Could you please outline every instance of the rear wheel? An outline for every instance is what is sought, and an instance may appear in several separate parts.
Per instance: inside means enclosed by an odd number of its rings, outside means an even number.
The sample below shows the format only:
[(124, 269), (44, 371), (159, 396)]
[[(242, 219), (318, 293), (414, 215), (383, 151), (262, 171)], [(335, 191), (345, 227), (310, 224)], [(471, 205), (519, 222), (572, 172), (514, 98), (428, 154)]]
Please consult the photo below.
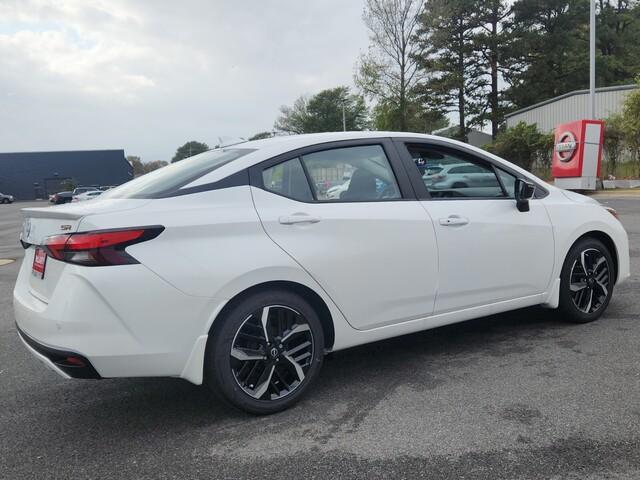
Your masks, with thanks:
[(215, 322), (220, 322), (209, 337), (205, 359), (205, 371), (207, 384), (215, 393), (234, 406), (252, 414), (269, 414), (288, 408), (301, 398), (316, 378), (321, 368), (324, 350), (324, 340), (322, 326), (316, 313), (306, 300), (298, 295), (285, 291), (271, 290), (252, 295), (238, 303)]
[(599, 318), (605, 310), (611, 298), (615, 281), (614, 272), (614, 264), (611, 254), (605, 245), (597, 239), (587, 238), (580, 241), (573, 246), (566, 257), (561, 275), (560, 305), (559, 309), (563, 319), (577, 323), (585, 323), (593, 321)]

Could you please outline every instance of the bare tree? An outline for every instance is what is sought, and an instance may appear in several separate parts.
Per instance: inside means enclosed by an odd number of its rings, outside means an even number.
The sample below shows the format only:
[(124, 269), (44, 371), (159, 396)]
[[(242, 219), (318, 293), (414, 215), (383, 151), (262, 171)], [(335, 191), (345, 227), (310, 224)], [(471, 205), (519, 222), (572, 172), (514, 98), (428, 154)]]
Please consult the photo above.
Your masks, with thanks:
[(399, 130), (406, 130), (408, 125), (408, 114), (411, 92), (418, 79), (419, 70), (415, 59), (421, 55), (420, 47), (413, 39), (418, 23), (418, 18), (425, 0), (366, 0), (363, 19), (370, 33), (370, 45), (367, 53), (361, 55), (356, 66), (355, 82), (366, 96), (397, 111), (397, 122)]

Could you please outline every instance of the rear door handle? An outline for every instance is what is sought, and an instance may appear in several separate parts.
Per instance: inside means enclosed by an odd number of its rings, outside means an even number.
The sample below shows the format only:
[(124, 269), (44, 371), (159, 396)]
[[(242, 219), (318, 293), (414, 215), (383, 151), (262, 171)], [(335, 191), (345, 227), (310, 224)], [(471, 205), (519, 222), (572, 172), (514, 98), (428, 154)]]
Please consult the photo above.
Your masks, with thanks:
[(320, 217), (303, 214), (296, 214), (288, 216), (279, 216), (279, 223), (284, 225), (288, 225), (304, 223), (317, 223), (321, 221)]
[(451, 215), (448, 217), (439, 219), (439, 220), (440, 225), (447, 226), (458, 226), (465, 225), (469, 223), (469, 221), (467, 218), (456, 215)]

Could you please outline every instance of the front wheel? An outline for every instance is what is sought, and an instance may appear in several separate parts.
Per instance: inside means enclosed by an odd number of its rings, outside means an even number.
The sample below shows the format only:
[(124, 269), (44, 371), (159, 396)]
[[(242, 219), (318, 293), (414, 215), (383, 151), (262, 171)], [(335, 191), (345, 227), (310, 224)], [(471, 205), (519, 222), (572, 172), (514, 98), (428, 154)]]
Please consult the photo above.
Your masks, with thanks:
[(611, 298), (615, 281), (614, 263), (611, 254), (605, 245), (597, 239), (587, 238), (576, 243), (569, 252), (565, 260), (561, 275), (561, 285), (559, 309), (563, 319), (576, 323), (585, 323), (593, 321), (599, 318), (605, 310)]
[(287, 291), (273, 290), (254, 294), (237, 303), (215, 322), (220, 322), (209, 337), (205, 359), (205, 369), (206, 381), (212, 391), (237, 408), (255, 414), (269, 414), (288, 408), (300, 399), (316, 378), (321, 368), (324, 352), (324, 339), (322, 326), (316, 312), (303, 297)]

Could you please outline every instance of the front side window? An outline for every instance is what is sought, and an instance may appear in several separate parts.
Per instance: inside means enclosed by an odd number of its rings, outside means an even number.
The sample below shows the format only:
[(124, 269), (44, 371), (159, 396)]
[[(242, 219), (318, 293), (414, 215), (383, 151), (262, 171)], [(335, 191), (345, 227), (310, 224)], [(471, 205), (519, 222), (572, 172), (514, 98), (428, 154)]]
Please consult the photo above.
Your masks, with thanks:
[[(492, 166), (473, 160), (465, 155), (456, 153), (449, 150), (423, 145), (406, 145), (427, 189), (433, 198), (454, 198), (458, 197), (489, 198), (503, 198), (507, 196)], [(504, 175), (510, 175), (504, 171)]]
[(396, 199), (402, 198), (392, 169), (383, 148), (379, 145), (367, 145), (332, 149), (313, 153), (301, 156), (304, 166), (309, 175), (316, 199), (322, 201), (374, 201)]

